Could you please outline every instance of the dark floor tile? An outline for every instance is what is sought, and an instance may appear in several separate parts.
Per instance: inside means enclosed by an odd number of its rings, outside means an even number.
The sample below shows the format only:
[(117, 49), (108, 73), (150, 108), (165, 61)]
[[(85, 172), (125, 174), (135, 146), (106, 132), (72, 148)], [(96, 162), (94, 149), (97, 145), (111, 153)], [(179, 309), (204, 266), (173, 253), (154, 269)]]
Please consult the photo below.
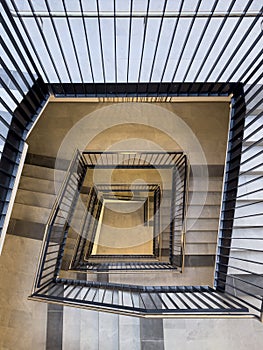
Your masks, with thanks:
[(142, 341), (141, 344), (141, 350), (164, 350), (164, 343), (163, 341), (159, 341), (153, 340), (155, 341)]
[(46, 346), (46, 350), (62, 350), (63, 338), (63, 306), (54, 304), (48, 304), (47, 325)]

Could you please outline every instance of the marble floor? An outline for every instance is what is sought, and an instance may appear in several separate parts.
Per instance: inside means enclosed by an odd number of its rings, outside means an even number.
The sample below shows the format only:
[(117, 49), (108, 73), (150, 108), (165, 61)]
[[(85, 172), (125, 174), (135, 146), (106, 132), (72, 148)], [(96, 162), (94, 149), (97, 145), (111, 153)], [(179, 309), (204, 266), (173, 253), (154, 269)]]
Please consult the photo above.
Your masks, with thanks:
[[(171, 350), (175, 349), (204, 350), (221, 350), (227, 348), (233, 350), (257, 350), (262, 347), (263, 331), (263, 325), (257, 319), (175, 319), (153, 320), (108, 314), (91, 311), (36, 302), (27, 300), (33, 280), (41, 242), (30, 238), (7, 235), (2, 255), (0, 257), (0, 350), (7, 350), (105, 350)], [(201, 270), (194, 273), (201, 276)], [(206, 271), (202, 271), (204, 276)]]

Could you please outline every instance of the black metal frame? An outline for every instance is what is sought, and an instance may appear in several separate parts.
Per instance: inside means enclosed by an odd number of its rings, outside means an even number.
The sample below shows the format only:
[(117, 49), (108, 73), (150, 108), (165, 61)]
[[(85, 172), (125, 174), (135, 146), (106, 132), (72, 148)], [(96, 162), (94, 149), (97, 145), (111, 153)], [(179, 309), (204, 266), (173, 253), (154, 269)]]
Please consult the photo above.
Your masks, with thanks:
[(241, 317), (248, 314), (248, 309), (233, 298), (220, 294), (210, 287), (206, 286), (190, 286), (186, 287), (158, 286), (150, 286), (144, 287), (140, 286), (80, 281), (74, 285), (71, 280), (59, 279), (56, 283), (52, 282), (43, 287), (32, 295), (29, 299), (36, 300), (45, 301), (49, 298), (49, 302), (59, 303), (66, 305), (98, 310), (106, 312), (113, 312), (126, 315), (141, 317), (169, 317), (184, 316), (207, 317), (208, 314), (211, 317), (225, 317), (230, 314), (236, 317)]
[[(106, 256), (102, 256), (100, 260), (98, 255), (94, 256), (91, 255), (99, 214), (96, 210), (95, 227), (89, 225), (94, 223), (90, 220), (94, 215), (93, 211), (96, 205), (101, 199), (101, 192), (127, 192), (127, 189), (134, 191), (142, 189), (142, 185), (133, 185), (131, 189), (127, 184), (103, 184), (97, 185), (91, 188), (89, 194), (89, 202), (85, 219), (83, 219), (83, 223), (81, 231), (77, 239), (72, 259), (69, 268), (75, 271), (100, 272), (107, 270), (115, 271), (144, 270), (176, 269), (181, 272), (183, 268), (184, 257), (179, 255), (185, 253), (182, 244), (184, 234), (183, 229), (185, 214), (185, 198), (187, 190), (186, 186), (187, 168), (187, 157), (181, 152), (151, 152), (147, 151), (127, 152), (112, 152), (86, 151), (82, 153), (86, 162), (87, 171), (94, 168), (101, 169), (123, 168), (126, 169), (145, 169), (160, 168), (171, 169), (174, 175), (173, 179), (173, 188), (176, 188), (180, 194), (175, 200), (175, 191), (170, 192), (172, 196), (171, 200), (174, 206), (171, 212), (171, 221), (177, 222), (177, 228), (171, 226), (169, 254), (169, 262), (159, 262), (163, 253), (159, 247), (160, 234), (154, 235), (153, 244), (153, 255), (150, 257), (154, 260), (149, 262), (149, 256), (138, 258), (135, 263), (132, 255), (129, 262), (123, 261), (123, 256), (119, 256), (119, 261), (116, 257)], [(148, 191), (154, 191), (154, 211), (158, 210), (160, 203), (161, 194), (159, 185), (151, 184), (146, 185)], [(157, 212), (158, 220), (154, 219), (154, 234), (160, 225), (159, 211)], [(177, 259), (174, 258), (175, 250), (177, 250), (176, 255)]]
[[(73, 257), (70, 269), (92, 272), (98, 271), (99, 272), (111, 270), (112, 271), (124, 271), (133, 270), (133, 271), (158, 269), (168, 267), (173, 268), (168, 264), (161, 264), (156, 262), (159, 258), (159, 249), (156, 253), (154, 250), (157, 240), (155, 236), (153, 236), (153, 254), (149, 255), (113, 255), (91, 255), (92, 247), (93, 249), (94, 236), (88, 241), (85, 234), (81, 233), (78, 237), (79, 241), (83, 240), (88, 242), (88, 249), (84, 249), (80, 257), (78, 264), (74, 263), (75, 259)], [(112, 191), (117, 192), (127, 192), (127, 188), (130, 189), (130, 186), (126, 184), (113, 184), (109, 185), (99, 185), (93, 186), (97, 195), (99, 194), (100, 201), (103, 201), (104, 197), (103, 193)], [(132, 188), (132, 192), (140, 191), (146, 187), (151, 191), (156, 192), (156, 188), (159, 189), (158, 185), (149, 184), (145, 186), (137, 184)], [(74, 256), (78, 256), (78, 244), (76, 246), (76, 250)], [(159, 216), (160, 212), (157, 212), (157, 216)]]

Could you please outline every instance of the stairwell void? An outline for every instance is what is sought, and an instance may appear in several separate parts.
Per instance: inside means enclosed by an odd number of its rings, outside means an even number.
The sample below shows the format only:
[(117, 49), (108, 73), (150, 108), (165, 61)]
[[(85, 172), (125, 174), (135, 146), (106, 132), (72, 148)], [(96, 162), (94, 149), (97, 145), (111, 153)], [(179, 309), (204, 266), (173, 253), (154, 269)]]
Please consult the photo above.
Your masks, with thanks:
[[(178, 315), (185, 313), (202, 315), (205, 311), (214, 315), (228, 313), (241, 315), (247, 312), (247, 308), (232, 298), (219, 296), (213, 288), (207, 286), (199, 287), (180, 287), (125, 285), (110, 283), (99, 283), (87, 281), (81, 273), (86, 272), (134, 272), (160, 270), (164, 273), (168, 269), (176, 269), (183, 272), (185, 235), (185, 212), (187, 189), (187, 158), (183, 153), (169, 152), (138, 152), (131, 154), (127, 152), (85, 152), (81, 154), (78, 150), (72, 160), (58, 197), (52, 210), (46, 230), (33, 293), (30, 297), (33, 299), (64, 303), (112, 312), (141, 316)], [(87, 204), (80, 216), (79, 202), (83, 185), (87, 172), (97, 167), (101, 170), (110, 168), (130, 170), (151, 170), (159, 167), (173, 173), (170, 177), (171, 184), (165, 189), (160, 190), (160, 185), (149, 184), (145, 185), (135, 184), (135, 190), (140, 191), (146, 187), (156, 192), (153, 211), (154, 219), (152, 235), (151, 239), (143, 237), (144, 243), (150, 240), (152, 247), (151, 254), (116, 254), (116, 237), (111, 238), (110, 244), (113, 254), (96, 254), (100, 243), (97, 237), (101, 221), (100, 217), (105, 205), (102, 193), (112, 185), (99, 184), (100, 192), (93, 183), (88, 190)], [(75, 244), (74, 252), (70, 265), (63, 263), (64, 250), (71, 251), (67, 247), (67, 240), (70, 229), (75, 228), (76, 233), (76, 219), (73, 224), (75, 212), (81, 221), (80, 228)], [(132, 189), (132, 184), (114, 184), (110, 192), (111, 203), (117, 202), (114, 192), (124, 193), (126, 200), (132, 203), (131, 195), (126, 192)], [(152, 258), (162, 261), (165, 255), (162, 251), (162, 245), (168, 225), (169, 257), (168, 263), (148, 261)], [(143, 198), (137, 192), (135, 199), (143, 209), (143, 228), (149, 224), (147, 217), (149, 211), (144, 209), (148, 199), (141, 204)], [(168, 192), (169, 204), (161, 211), (162, 201), (161, 194), (164, 190)], [(129, 237), (124, 237), (118, 242), (125, 247), (130, 246)], [(141, 230), (137, 231), (133, 228), (129, 234), (137, 235), (136, 239), (140, 241)], [(78, 272), (74, 279), (66, 273), (68, 269)], [(169, 219), (162, 217), (168, 210), (170, 214)], [(98, 261), (90, 264), (91, 256)], [(121, 226), (122, 235), (124, 230)]]

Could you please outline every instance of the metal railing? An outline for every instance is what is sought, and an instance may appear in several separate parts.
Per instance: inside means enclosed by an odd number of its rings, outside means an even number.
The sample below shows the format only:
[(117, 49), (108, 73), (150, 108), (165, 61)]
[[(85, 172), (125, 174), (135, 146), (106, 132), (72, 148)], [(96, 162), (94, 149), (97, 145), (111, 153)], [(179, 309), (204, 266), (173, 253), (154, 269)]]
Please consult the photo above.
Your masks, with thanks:
[(66, 240), (71, 221), (74, 211), (80, 187), (84, 179), (86, 172), (86, 166), (83, 158), (78, 150), (76, 150), (68, 169), (63, 183), (53, 206), (48, 220), (46, 226), (38, 266), (38, 270), (35, 279), (33, 289), (40, 288), (52, 282), (58, 277), (60, 269)]
[(180, 160), (180, 161), (177, 165), (173, 170), (172, 187), (172, 194), (171, 212), (170, 235), (170, 262), (175, 266), (180, 267), (181, 271), (182, 271), (184, 267), (185, 245), (186, 223), (186, 214), (187, 210), (186, 205), (186, 201), (188, 190), (188, 174), (189, 176), (187, 158), (185, 154)]
[[(132, 169), (137, 168), (144, 169), (164, 167), (169, 169), (173, 172), (172, 181), (172, 188), (169, 192), (171, 197), (168, 207), (160, 211), (161, 201), (161, 193), (160, 186), (156, 184), (126, 184), (122, 183), (104, 184), (98, 184), (90, 189), (86, 217), (83, 221), (82, 228), (76, 242), (73, 257), (70, 264), (70, 269), (91, 272), (104, 270), (119, 271), (130, 270), (158, 270), (166, 268), (182, 271), (184, 263), (185, 219), (186, 210), (187, 176), (188, 172), (187, 157), (181, 152), (146, 152), (142, 151), (132, 152), (87, 152), (83, 152), (86, 159), (88, 168), (98, 167), (103, 168), (125, 167), (125, 169)], [(152, 261), (145, 261), (145, 258), (138, 256), (135, 263), (133, 255), (130, 255), (130, 259), (110, 255), (106, 256), (92, 255), (97, 226), (100, 215), (98, 204), (102, 209), (101, 202), (105, 199), (111, 198), (116, 199), (116, 195), (119, 199), (125, 195), (130, 198), (143, 191), (153, 192), (153, 252), (151, 257)], [(165, 234), (166, 226), (165, 222), (160, 223), (160, 216), (166, 214), (165, 211), (170, 211), (169, 224), (169, 255), (167, 259), (163, 253), (162, 244)], [(149, 254), (146, 259), (149, 260)]]
[(86, 254), (86, 248), (91, 254), (92, 249), (98, 221), (101, 210), (102, 202), (98, 199), (97, 194), (93, 186), (91, 190), (90, 190), (88, 202), (84, 217), (82, 223), (81, 229), (75, 244), (74, 253), (70, 264), (70, 268), (75, 269), (81, 262), (81, 261)]
[[(142, 199), (137, 193), (145, 192), (149, 195), (153, 192), (153, 198), (160, 199), (160, 185), (154, 184), (115, 184), (98, 184), (90, 189), (88, 204), (86, 215), (83, 221), (83, 225), (75, 245), (73, 257), (69, 268), (76, 271), (96, 272), (111, 271), (119, 272), (124, 271), (147, 271), (169, 269), (177, 268), (168, 262), (161, 262), (158, 260), (163, 260), (161, 256), (161, 251), (158, 246), (161, 240), (160, 235), (160, 230), (156, 231), (156, 221), (160, 222), (159, 202), (154, 205), (152, 216), (154, 217), (153, 232), (153, 250), (152, 254), (144, 255), (111, 255), (92, 254), (98, 222), (103, 203), (105, 199), (123, 199), (123, 196), (126, 194), (127, 198), (135, 200)], [(156, 197), (156, 191), (158, 191), (159, 195)], [(128, 191), (131, 195), (127, 196)]]
[(105, 168), (142, 168), (146, 169), (149, 168), (168, 168), (174, 166), (179, 161), (183, 154), (183, 152), (178, 152), (149, 151), (108, 151), (103, 152), (93, 151), (84, 151), (83, 155), (86, 159), (88, 167)]
[(251, 85), (244, 86), (244, 92), (233, 100), (226, 166), (224, 191), (221, 212), (221, 223), (219, 233), (215, 275), (215, 285), (216, 289), (226, 294), (234, 296), (245, 305), (263, 321), (263, 239), (262, 235), (263, 229), (263, 168), (262, 164), (263, 146), (263, 112), (262, 85), (258, 85), (259, 79), (256, 70), (250, 74)]
[(63, 279), (59, 279), (56, 283), (52, 282), (34, 293), (31, 298), (38, 300), (47, 300), (64, 305), (93, 309), (106, 312), (113, 312), (132, 316), (149, 317), (185, 317), (189, 316), (202, 317), (224, 317), (228, 316), (235, 317), (248, 315), (248, 309), (235, 299), (217, 292), (212, 287), (202, 286), (175, 287), (169, 286), (150, 286), (144, 287), (140, 286), (80, 281), (75, 281)]
[[(1, 2), (0, 6), (1, 30), (0, 47), (1, 45), (0, 70), (0, 237), (5, 224), (5, 235), (8, 222), (8, 217), (7, 213), (12, 211), (10, 203), (11, 194), (13, 189), (23, 151), (24, 145), (28, 132), (48, 97), (48, 90), (43, 81), (41, 75), (26, 43), (18, 28), (14, 19), (11, 15), (8, 6), (5, 1)], [(1, 250), (1, 241), (0, 243), (0, 252)]]

